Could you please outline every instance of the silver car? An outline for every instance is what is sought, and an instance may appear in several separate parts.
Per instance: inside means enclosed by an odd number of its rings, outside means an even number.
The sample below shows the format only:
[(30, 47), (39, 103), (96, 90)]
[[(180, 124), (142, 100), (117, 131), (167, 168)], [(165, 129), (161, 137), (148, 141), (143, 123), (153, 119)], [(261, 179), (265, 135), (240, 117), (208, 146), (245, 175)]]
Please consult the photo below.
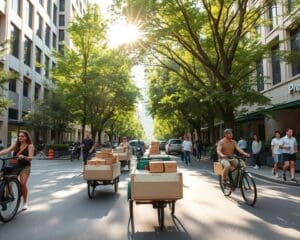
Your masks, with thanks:
[(166, 147), (166, 154), (173, 154), (171, 153), (181, 154), (182, 152), (182, 140), (180, 139), (169, 139), (167, 143), (165, 149)]

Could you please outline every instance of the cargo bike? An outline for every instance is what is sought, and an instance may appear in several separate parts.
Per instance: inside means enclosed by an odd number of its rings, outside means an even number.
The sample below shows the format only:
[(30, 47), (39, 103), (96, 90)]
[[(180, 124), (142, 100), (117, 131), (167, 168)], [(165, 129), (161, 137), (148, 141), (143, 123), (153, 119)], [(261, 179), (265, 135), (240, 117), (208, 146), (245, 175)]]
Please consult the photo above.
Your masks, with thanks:
[(129, 209), (131, 226), (133, 232), (135, 231), (134, 222), (134, 210), (133, 212), (134, 202), (136, 205), (147, 204), (151, 204), (153, 208), (157, 210), (158, 222), (160, 229), (163, 230), (164, 226), (165, 209), (168, 205), (172, 216), (174, 216), (175, 212), (175, 207), (176, 201), (183, 198), (183, 184), (182, 173), (178, 172), (162, 173), (152, 173), (147, 170), (151, 161), (170, 161), (170, 157), (162, 157), (156, 156), (153, 157), (138, 159), (136, 168), (131, 171), (130, 181), (128, 185), (128, 193)]
[(94, 198), (95, 194), (95, 190), (97, 186), (102, 185), (114, 185), (114, 190), (117, 194), (118, 190), (119, 177), (121, 173), (120, 170), (120, 163), (118, 162), (111, 165), (85, 165), (84, 170), (84, 178), (87, 182), (87, 188), (88, 196), (90, 199)]
[(119, 148), (111, 150), (113, 151), (113, 155), (118, 157), (118, 161), (120, 162), (121, 166), (121, 168), (123, 168), (127, 166), (128, 168), (128, 170), (130, 170), (131, 164), (130, 155), (129, 151), (126, 151), (124, 152), (123, 148)]

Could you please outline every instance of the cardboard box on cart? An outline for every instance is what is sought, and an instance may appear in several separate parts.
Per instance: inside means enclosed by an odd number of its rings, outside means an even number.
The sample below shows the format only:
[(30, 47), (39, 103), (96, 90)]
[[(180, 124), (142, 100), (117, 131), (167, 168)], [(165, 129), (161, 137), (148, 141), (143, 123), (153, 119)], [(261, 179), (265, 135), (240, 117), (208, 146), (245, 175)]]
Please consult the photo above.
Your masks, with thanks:
[(118, 161), (117, 163), (110, 165), (85, 165), (84, 170), (84, 180), (112, 180), (114, 179), (121, 174), (120, 168), (120, 164)]
[(174, 173), (151, 173), (146, 170), (135, 170), (131, 173), (131, 198), (134, 200), (175, 200), (183, 198), (183, 184), (182, 173), (178, 172)]

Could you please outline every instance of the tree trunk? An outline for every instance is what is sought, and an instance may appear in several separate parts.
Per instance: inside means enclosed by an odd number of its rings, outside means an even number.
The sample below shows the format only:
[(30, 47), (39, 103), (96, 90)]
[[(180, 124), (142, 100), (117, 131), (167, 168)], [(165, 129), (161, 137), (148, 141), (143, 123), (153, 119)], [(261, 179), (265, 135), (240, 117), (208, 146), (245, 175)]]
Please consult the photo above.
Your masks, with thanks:
[(234, 118), (235, 120), (234, 113), (234, 109), (232, 107), (228, 106), (225, 110), (223, 116), (224, 125), (225, 129), (228, 128), (234, 129)]
[(98, 129), (97, 133), (98, 131), (98, 143), (101, 144), (102, 144), (101, 139), (102, 132), (103, 130), (102, 129)]

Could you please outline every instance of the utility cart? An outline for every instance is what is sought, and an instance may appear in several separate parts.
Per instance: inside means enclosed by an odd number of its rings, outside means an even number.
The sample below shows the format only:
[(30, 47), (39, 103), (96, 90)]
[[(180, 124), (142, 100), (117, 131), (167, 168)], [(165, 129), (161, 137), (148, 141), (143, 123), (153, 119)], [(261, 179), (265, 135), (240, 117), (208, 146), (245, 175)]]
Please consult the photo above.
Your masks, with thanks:
[[(138, 160), (136, 168), (132, 172), (130, 177), (130, 181), (128, 185), (128, 194), (129, 206), (130, 218), (132, 230), (134, 233), (134, 214), (133, 207), (135, 202), (136, 205), (145, 204), (151, 204), (153, 208), (157, 210), (158, 217), (158, 221), (161, 231), (164, 227), (164, 210), (168, 205), (171, 211), (171, 215), (175, 215), (175, 207), (176, 201), (183, 198), (183, 182), (182, 173), (178, 172), (169, 172), (153, 173), (144, 169), (149, 169), (150, 162), (155, 160), (156, 162), (159, 160), (159, 156), (155, 156), (155, 158), (141, 159)], [(170, 158), (163, 158), (164, 163), (167, 159), (171, 159)]]
[(114, 185), (114, 189), (117, 194), (118, 189), (119, 177), (121, 173), (120, 170), (120, 163), (118, 162), (110, 165), (85, 165), (84, 170), (84, 178), (87, 182), (88, 197), (91, 199), (94, 197), (95, 193), (95, 188), (99, 185)]

